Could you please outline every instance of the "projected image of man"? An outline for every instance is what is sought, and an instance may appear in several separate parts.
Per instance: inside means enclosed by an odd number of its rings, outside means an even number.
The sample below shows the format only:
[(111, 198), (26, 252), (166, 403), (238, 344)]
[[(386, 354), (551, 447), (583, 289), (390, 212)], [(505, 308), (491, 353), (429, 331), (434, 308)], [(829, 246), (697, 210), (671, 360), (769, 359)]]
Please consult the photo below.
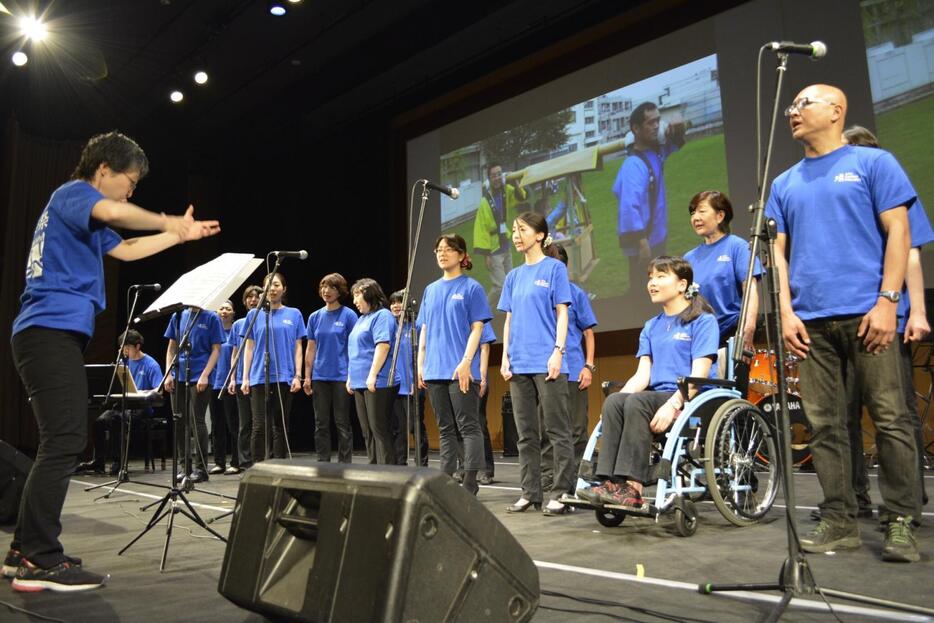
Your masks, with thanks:
[(629, 259), (629, 284), (643, 284), (648, 264), (651, 259), (666, 253), (667, 223), (667, 210), (664, 175), (664, 164), (667, 158), (684, 144), (684, 127), (682, 123), (668, 125), (660, 139), (661, 114), (653, 102), (644, 102), (634, 109), (629, 120), (634, 139), (631, 155), (623, 161), (613, 185), (612, 190), (618, 200), (618, 232), (620, 248)]
[(517, 184), (506, 183), (501, 164), (492, 162), (487, 165), (488, 184), (484, 188), (474, 225), (474, 253), (483, 256), (491, 279), (491, 284), (488, 290), (488, 300), (492, 308), (498, 302), (506, 275), (513, 268), (511, 253), (511, 222), (517, 214), (516, 205), (527, 200), (527, 192)]

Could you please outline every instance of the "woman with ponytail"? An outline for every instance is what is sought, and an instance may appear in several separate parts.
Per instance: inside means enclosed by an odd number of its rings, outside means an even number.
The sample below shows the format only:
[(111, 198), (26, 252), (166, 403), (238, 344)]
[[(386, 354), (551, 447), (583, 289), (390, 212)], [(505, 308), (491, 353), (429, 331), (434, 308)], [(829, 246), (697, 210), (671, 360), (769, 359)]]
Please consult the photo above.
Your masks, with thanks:
[(700, 293), (700, 288), (693, 280), (693, 271), (689, 263), (679, 257), (659, 256), (649, 264), (648, 292), (651, 300), (662, 307), (661, 313), (646, 322), (640, 335), (637, 370), (620, 391), (608, 397), (603, 406), (601, 444), (596, 473), (604, 481), (594, 488), (577, 490), (577, 495), (598, 505), (611, 504), (636, 509), (643, 509), (642, 489), (649, 476), (649, 457), (653, 435), (664, 433), (671, 425), (683, 407), (683, 397), (677, 389), (678, 376), (714, 377), (719, 337), (718, 323), (712, 309)]
[(479, 419), (480, 364), (479, 347), (483, 325), (492, 318), (484, 289), (477, 281), (462, 273), (472, 268), (464, 239), (455, 233), (439, 236), (435, 245), (436, 260), (443, 273), (442, 277), (425, 288), (416, 324), (420, 327), (420, 341), (418, 357), (418, 382), (420, 388), (426, 389), (436, 417), (441, 437), (441, 469), (450, 476), (455, 473), (458, 448), (457, 431), (462, 434), (465, 454), (463, 487), (475, 496), (478, 491), (477, 473), (485, 467), (483, 439)]
[(544, 428), (553, 445), (554, 475), (553, 486), (548, 493), (550, 500), (542, 512), (546, 515), (560, 515), (572, 508), (557, 501), (563, 494), (573, 489), (575, 474), (574, 455), (568, 407), (568, 364), (564, 357), (568, 328), (568, 307), (572, 299), (567, 270), (564, 264), (556, 258), (558, 249), (552, 244), (545, 218), (535, 212), (523, 212), (514, 221), (512, 239), (516, 250), (524, 255), (525, 263), (508, 273), (498, 308), (507, 314), (503, 330), (502, 377), (509, 382), (517, 431), (522, 495), (517, 502), (507, 507), (507, 512), (525, 512), (530, 506), (540, 508), (543, 501), (541, 478), (541, 431), (537, 405), (542, 404)]

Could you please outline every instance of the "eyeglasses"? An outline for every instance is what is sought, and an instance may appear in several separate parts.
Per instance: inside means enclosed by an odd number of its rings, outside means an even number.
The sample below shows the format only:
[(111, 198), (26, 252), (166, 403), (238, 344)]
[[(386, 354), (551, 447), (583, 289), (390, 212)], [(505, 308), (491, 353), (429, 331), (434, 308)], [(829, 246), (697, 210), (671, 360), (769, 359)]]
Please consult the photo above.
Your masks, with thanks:
[(436, 255), (445, 255), (449, 253), (456, 253), (455, 249), (448, 247), (439, 247), (434, 250), (434, 251)]
[(123, 172), (120, 173), (125, 176), (127, 178), (131, 185), (131, 191), (135, 191), (138, 185), (139, 181), (140, 180), (133, 180), (127, 173)]
[(815, 98), (804, 97), (795, 101), (784, 110), (784, 114), (787, 118), (791, 116), (796, 112), (801, 112), (807, 107), (814, 103), (822, 103), (834, 106), (838, 104), (831, 101)]

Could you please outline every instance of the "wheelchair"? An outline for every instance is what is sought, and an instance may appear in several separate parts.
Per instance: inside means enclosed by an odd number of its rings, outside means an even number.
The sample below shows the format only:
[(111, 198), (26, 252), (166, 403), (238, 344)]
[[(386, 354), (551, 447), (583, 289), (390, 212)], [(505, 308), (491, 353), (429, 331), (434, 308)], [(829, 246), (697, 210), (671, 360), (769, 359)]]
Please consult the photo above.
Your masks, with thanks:
[[(756, 405), (743, 398), (737, 381), (716, 379), (683, 377), (678, 380), (679, 390), (687, 397), (689, 384), (711, 387), (689, 400), (668, 431), (656, 436), (651, 454), (652, 478), (645, 485), (643, 508), (637, 509), (606, 504), (598, 505), (573, 495), (564, 495), (560, 502), (579, 508), (594, 510), (598, 522), (604, 527), (618, 527), (630, 515), (658, 519), (664, 514), (674, 514), (674, 530), (681, 537), (693, 536), (698, 526), (696, 503), (710, 499), (726, 520), (737, 526), (750, 526), (761, 520), (771, 509), (778, 491), (781, 476), (778, 461), (769, 459), (779, 456), (779, 440), (774, 423), (765, 417)], [(592, 433), (585, 449), (577, 483), (577, 490), (593, 487), (599, 480), (596, 475), (598, 444), (602, 428), (602, 421)], [(605, 382), (603, 388), (605, 395), (620, 387), (619, 383)], [(729, 371), (728, 379), (733, 377), (732, 361), (728, 358)]]

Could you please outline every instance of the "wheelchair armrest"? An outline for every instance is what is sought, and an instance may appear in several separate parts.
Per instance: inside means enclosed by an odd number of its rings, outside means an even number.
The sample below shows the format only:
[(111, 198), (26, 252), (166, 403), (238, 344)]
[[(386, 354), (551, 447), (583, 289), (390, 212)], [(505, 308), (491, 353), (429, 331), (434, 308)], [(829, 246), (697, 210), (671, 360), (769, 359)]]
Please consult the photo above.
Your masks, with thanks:
[(617, 392), (624, 386), (623, 382), (612, 380), (608, 381), (601, 382), (601, 387), (604, 397), (607, 397), (611, 393)]
[(701, 377), (678, 377), (677, 383), (679, 391), (686, 403), (689, 400), (688, 395), (688, 387), (690, 384), (699, 385), (709, 385), (734, 389), (737, 387), (736, 381), (732, 380)]

